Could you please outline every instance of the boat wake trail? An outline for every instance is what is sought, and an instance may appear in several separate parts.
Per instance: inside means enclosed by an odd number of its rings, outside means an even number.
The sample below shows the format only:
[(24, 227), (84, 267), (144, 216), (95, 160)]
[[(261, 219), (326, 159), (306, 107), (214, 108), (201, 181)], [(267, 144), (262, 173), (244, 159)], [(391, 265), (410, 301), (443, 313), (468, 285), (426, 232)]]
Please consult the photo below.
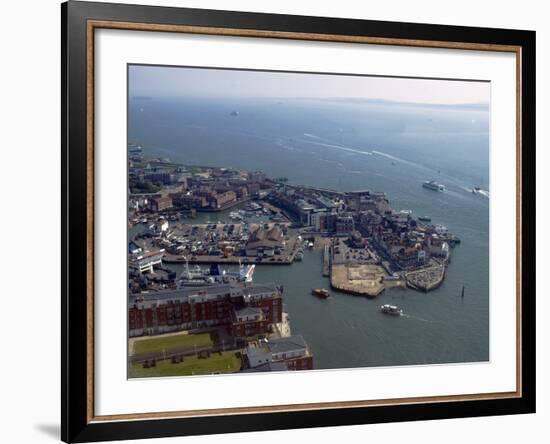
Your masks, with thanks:
[(489, 199), (490, 197), (490, 192), (486, 190), (478, 189), (473, 192), (472, 189), (465, 186), (460, 186), (461, 189), (469, 193), (475, 194), (477, 195), (481, 195)]
[(328, 143), (320, 142), (309, 140), (300, 139), (301, 142), (313, 145), (320, 146), (353, 153), (358, 154), (371, 156), (372, 152), (367, 151), (363, 151), (356, 149)]
[(479, 189), (478, 194), (480, 194), (488, 198), (490, 197), (490, 195), (489, 191), (484, 190), (480, 190)]
[(431, 170), (431, 169), (423, 165), (413, 162), (391, 155), (387, 153), (381, 152), (376, 150), (372, 150), (372, 154), (373, 154), (384, 157), (397, 162), (403, 163), (408, 165), (426, 170)]
[(434, 323), (439, 324), (437, 323), (442, 323), (441, 321), (437, 321), (431, 320), (426, 319), (411, 315), (406, 314), (402, 314), (401, 317), (406, 318), (417, 321), (430, 323)]

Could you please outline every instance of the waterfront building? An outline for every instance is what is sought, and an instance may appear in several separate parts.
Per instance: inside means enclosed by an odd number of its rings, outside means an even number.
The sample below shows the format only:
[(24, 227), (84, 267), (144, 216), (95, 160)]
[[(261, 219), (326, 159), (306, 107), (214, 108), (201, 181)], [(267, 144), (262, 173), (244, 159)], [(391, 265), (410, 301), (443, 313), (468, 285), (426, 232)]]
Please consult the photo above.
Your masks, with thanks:
[(334, 201), (324, 196), (320, 196), (316, 199), (320, 206), (330, 211), (335, 210), (336, 210), (337, 206), (334, 202)]
[(338, 214), (334, 212), (328, 212), (324, 211), (322, 212), (314, 212), (311, 216), (311, 224), (315, 227), (316, 231), (330, 233), (336, 231), (336, 223), (338, 216)]
[(150, 201), (150, 206), (152, 211), (157, 212), (172, 208), (172, 199), (168, 196), (154, 196)]
[(283, 248), (284, 244), (284, 237), (282, 231), (278, 226), (275, 225), (270, 228), (266, 228), (262, 226), (258, 228), (253, 232), (251, 234), (246, 245), (246, 256), (256, 256), (260, 255), (267, 256), (272, 256), (275, 254), (275, 250)]
[(271, 324), (266, 318), (263, 311), (260, 307), (248, 306), (240, 308), (234, 308), (232, 315), (231, 332), (233, 337), (237, 338), (240, 337), (249, 337), (262, 334), (268, 332)]
[(175, 183), (176, 179), (173, 173), (171, 173), (165, 170), (157, 169), (153, 169), (149, 171), (145, 171), (143, 175), (143, 179), (155, 183), (161, 183), (165, 185)]
[(300, 219), (300, 223), (305, 226), (309, 226), (312, 225), (311, 218), (312, 214), (316, 208), (315, 206), (304, 199), (300, 199), (296, 201), (296, 206), (298, 210), (298, 214)]
[(141, 274), (146, 273), (144, 272), (154, 273), (154, 267), (162, 265), (162, 258), (164, 255), (165, 250), (163, 249), (155, 250), (141, 253), (141, 249), (137, 249), (136, 252), (130, 261), (130, 265), (133, 265), (139, 272)]
[(221, 208), (235, 202), (237, 198), (237, 194), (233, 191), (229, 190), (227, 191), (223, 191), (214, 193), (210, 202), (212, 208), (220, 209)]
[(400, 267), (404, 269), (412, 268), (417, 267), (423, 265), (427, 262), (428, 256), (425, 250), (424, 251), (418, 243), (416, 246), (406, 247), (400, 249), (395, 257)]
[(153, 335), (175, 331), (218, 326), (226, 326), (228, 333), (237, 332), (240, 336), (242, 332), (253, 331), (257, 334), (267, 333), (273, 324), (282, 322), (282, 290), (276, 286), (271, 284), (224, 284), (197, 288), (187, 288), (146, 293), (130, 294), (128, 307), (130, 336)]
[(338, 235), (342, 235), (351, 233), (354, 229), (354, 221), (352, 216), (350, 215), (344, 215), (342, 216), (338, 216), (336, 220), (336, 234)]
[(246, 352), (249, 368), (256, 368), (278, 362), (285, 364), (288, 370), (307, 370), (313, 368), (313, 357), (304, 339), (301, 335), (296, 335), (292, 336), (284, 337), (259, 342), (258, 344), (251, 344), (246, 348)]
[(434, 233), (427, 238), (427, 244), (431, 255), (438, 257), (447, 258), (449, 254), (449, 246), (447, 242), (441, 237), (438, 234)]
[(173, 206), (177, 208), (190, 209), (201, 209), (206, 207), (209, 205), (208, 202), (204, 196), (202, 196), (188, 192), (189, 193), (175, 193), (170, 195), (173, 201)]
[(252, 196), (257, 194), (260, 190), (260, 184), (257, 182), (247, 182), (246, 184), (248, 195)]

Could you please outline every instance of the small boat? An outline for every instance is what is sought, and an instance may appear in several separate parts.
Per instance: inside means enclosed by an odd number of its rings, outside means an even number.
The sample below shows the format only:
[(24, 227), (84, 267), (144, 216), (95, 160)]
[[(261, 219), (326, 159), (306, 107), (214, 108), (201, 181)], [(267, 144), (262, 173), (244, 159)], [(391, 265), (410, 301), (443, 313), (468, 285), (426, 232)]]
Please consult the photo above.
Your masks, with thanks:
[(472, 194), (478, 194), (481, 190), (481, 188), (479, 187), (475, 187), (471, 190)]
[(323, 288), (315, 288), (313, 289), (312, 290), (312, 294), (322, 299), (327, 299), (330, 295), (329, 291), (327, 289)]
[(418, 220), (425, 222), (431, 222), (431, 217), (427, 216), (420, 216), (419, 215)]
[(402, 315), (403, 311), (403, 310), (398, 307), (393, 305), (386, 304), (381, 306), (380, 311), (385, 314), (398, 316)]

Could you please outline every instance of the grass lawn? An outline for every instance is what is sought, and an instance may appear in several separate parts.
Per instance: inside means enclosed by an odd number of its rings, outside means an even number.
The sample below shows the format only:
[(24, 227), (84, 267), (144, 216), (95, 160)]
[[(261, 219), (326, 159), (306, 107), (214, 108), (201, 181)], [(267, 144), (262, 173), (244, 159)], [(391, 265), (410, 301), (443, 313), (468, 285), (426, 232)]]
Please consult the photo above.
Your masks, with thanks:
[(170, 360), (157, 361), (156, 366), (151, 368), (143, 368), (141, 363), (134, 364), (130, 367), (129, 374), (129, 378), (157, 377), (162, 376), (174, 376), (203, 375), (217, 373), (233, 373), (239, 371), (241, 366), (241, 360), (239, 356), (236, 352), (217, 352), (211, 354), (210, 358), (200, 359), (196, 356), (191, 356), (185, 357), (182, 363), (173, 364)]
[(135, 341), (134, 346), (134, 353), (135, 355), (166, 351), (167, 352), (174, 350), (185, 348), (189, 348), (207, 346), (211, 346), (214, 342), (211, 333), (207, 333), (191, 334), (183, 333), (181, 334), (164, 336), (147, 339), (140, 339)]

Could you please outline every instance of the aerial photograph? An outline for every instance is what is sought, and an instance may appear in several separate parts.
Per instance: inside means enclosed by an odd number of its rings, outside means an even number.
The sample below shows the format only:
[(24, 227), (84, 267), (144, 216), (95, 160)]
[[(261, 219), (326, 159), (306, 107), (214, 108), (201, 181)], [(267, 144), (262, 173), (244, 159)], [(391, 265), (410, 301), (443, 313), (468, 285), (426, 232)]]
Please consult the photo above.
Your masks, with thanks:
[(389, 366), (446, 365), (489, 361), (490, 83), (484, 81), (398, 77), (128, 64), (127, 180), (128, 316), (128, 378), (171, 377), (286, 371), (321, 371)]

